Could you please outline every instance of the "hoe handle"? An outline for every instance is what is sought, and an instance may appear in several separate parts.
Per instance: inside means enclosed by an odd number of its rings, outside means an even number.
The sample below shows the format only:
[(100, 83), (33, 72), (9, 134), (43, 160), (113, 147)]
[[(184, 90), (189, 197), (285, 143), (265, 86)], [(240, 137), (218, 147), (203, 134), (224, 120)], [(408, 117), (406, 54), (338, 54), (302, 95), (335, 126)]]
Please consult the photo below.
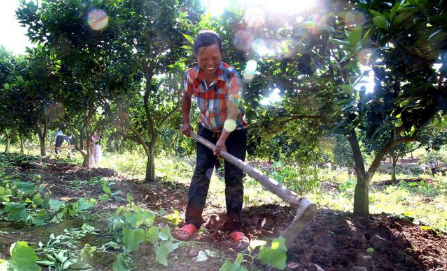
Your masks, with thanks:
[[(257, 170), (238, 158), (223, 150), (220, 150), (219, 153), (224, 159), (237, 167), (251, 177), (255, 179), (259, 182), (266, 188), (286, 202), (290, 204), (292, 207), (297, 208), (300, 204), (300, 198), (293, 192), (284, 186), (277, 183), (277, 181), (270, 178), (266, 175)], [(190, 130), (190, 135), (193, 139), (209, 148), (209, 149), (214, 150), (216, 145), (207, 140), (196, 133)]]
[[(237, 167), (262, 184), (266, 188), (296, 209), (296, 213), (295, 218), (288, 228), (283, 233), (281, 236), (285, 238), (286, 246), (290, 246), (294, 242), (297, 237), (312, 221), (317, 209), (316, 205), (304, 198), (300, 198), (293, 192), (287, 188), (281, 185), (276, 181), (252, 167), (243, 161), (237, 158), (226, 151), (220, 150), (219, 153), (224, 159)], [(214, 151), (215, 145), (191, 130), (190, 135), (193, 139), (209, 148)]]

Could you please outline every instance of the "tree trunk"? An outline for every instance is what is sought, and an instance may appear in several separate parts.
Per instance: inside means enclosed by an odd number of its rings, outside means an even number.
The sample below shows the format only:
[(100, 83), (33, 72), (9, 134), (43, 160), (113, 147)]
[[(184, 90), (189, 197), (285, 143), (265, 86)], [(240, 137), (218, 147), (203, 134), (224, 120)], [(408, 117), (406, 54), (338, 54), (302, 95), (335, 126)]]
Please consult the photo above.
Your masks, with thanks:
[(46, 156), (45, 140), (45, 137), (42, 137), (39, 133), (39, 140), (40, 144), (41, 156), (44, 156), (42, 157)]
[(396, 166), (398, 159), (398, 157), (392, 156), (392, 165), (391, 180), (393, 184), (396, 184), (397, 183), (396, 174)]
[(20, 137), (20, 154), (24, 154), (24, 141), (21, 135)]
[(10, 153), (10, 150), (11, 138), (9, 137), (6, 138), (5, 147), (5, 153), (8, 154)]
[(369, 186), (371, 178), (366, 172), (363, 159), (360, 148), (359, 144), (358, 139), (354, 130), (353, 130), (348, 133), (346, 137), (350, 145), (352, 151), (355, 164), (355, 169), (357, 176), (357, 182), (355, 187), (354, 200), (354, 215), (359, 216), (365, 217), (369, 215)]
[(370, 178), (366, 175), (357, 175), (357, 182), (355, 187), (354, 200), (354, 215), (356, 216), (360, 216), (365, 217), (369, 215), (369, 190)]
[(82, 167), (89, 167), (89, 164), (90, 156), (88, 153), (87, 155), (83, 155), (83, 160)]
[(154, 182), (156, 181), (155, 170), (155, 144), (154, 144), (151, 142), (147, 144), (148, 150), (147, 156), (148, 158), (146, 168), (146, 172), (145, 181), (150, 182)]

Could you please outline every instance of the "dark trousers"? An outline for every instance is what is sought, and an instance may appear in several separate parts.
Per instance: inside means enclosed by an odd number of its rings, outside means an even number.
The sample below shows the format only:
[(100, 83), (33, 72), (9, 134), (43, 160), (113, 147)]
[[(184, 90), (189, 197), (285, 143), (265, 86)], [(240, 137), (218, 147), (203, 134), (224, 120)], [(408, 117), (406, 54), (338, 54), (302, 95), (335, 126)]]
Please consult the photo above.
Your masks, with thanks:
[[(197, 150), (196, 166), (189, 189), (188, 203), (186, 211), (185, 220), (187, 224), (193, 224), (199, 229), (203, 222), (202, 215), (214, 166), (217, 158), (210, 149), (198, 142), (196, 146)], [(241, 214), (243, 202), (243, 184), (242, 179), (243, 175), (242, 171), (225, 160), (225, 194), (227, 214), (227, 219), (222, 229), (229, 232), (241, 231)], [(244, 161), (246, 152), (247, 130), (235, 130), (229, 136), (226, 143), (227, 152)], [(213, 132), (199, 125), (199, 129), (198, 134), (214, 144), (217, 142), (218, 138), (213, 136)]]
[(60, 147), (62, 146), (64, 139), (65, 141), (65, 136), (62, 135), (58, 135), (56, 138), (55, 147), (55, 151), (57, 154), (61, 153)]

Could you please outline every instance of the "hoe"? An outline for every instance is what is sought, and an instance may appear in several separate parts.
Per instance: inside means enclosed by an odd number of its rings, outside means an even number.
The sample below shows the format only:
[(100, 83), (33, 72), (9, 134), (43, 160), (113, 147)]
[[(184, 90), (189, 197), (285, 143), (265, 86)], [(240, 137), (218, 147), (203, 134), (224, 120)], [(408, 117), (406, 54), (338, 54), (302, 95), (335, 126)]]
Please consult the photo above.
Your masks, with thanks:
[[(289, 227), (280, 235), (285, 238), (286, 246), (292, 244), (297, 237), (312, 221), (317, 209), (315, 204), (304, 198), (299, 198), (296, 194), (280, 184), (276, 181), (261, 173), (261, 172), (239, 159), (225, 151), (220, 150), (219, 154), (228, 162), (236, 166), (251, 177), (255, 179), (267, 189), (289, 204), (292, 207), (296, 209), (296, 213), (295, 218)], [(191, 130), (189, 135), (195, 140), (214, 151), (215, 145)]]

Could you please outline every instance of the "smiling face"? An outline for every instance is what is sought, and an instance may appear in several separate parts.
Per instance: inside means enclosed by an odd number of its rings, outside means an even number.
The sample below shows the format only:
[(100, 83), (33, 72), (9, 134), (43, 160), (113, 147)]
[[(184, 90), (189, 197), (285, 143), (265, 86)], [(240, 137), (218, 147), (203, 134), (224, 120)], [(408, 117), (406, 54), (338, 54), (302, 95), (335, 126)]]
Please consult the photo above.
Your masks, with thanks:
[(212, 44), (212, 45), (204, 47), (199, 48), (198, 52), (197, 57), (198, 64), (200, 68), (204, 73), (205, 76), (213, 76), (217, 74), (217, 71), (221, 62), (222, 58), (221, 52), (218, 44)]

